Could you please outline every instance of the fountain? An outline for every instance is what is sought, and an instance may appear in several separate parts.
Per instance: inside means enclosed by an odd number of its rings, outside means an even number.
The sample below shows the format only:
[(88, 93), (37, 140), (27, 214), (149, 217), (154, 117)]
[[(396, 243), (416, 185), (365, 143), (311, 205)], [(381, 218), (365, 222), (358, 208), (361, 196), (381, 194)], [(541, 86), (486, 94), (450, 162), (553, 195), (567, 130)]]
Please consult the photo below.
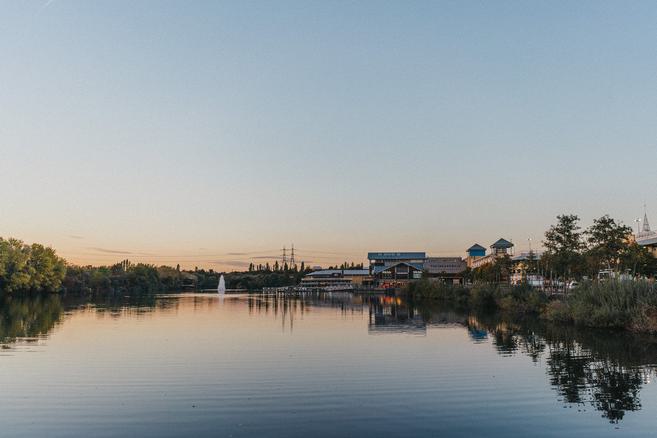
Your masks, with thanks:
[(226, 290), (224, 275), (222, 274), (220, 277), (218, 284), (217, 291), (220, 294), (225, 294)]

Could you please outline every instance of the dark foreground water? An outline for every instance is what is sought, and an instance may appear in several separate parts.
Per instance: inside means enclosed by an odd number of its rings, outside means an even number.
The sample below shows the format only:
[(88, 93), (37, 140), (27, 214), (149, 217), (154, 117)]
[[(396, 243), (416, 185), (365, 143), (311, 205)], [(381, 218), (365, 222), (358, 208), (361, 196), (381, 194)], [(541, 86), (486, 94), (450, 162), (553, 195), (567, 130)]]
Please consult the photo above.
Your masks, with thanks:
[(81, 437), (256, 436), (260, 437), (387, 436), (655, 436), (657, 432), (657, 389), (653, 382), (657, 360), (657, 341), (653, 338), (543, 326), (538, 323), (512, 323), (493, 316), (474, 316), (435, 307), (411, 306), (397, 298), (367, 298), (339, 294), (293, 298), (252, 295), (220, 297), (184, 294), (142, 299), (131, 303), (121, 299), (93, 304), (50, 297), (0, 300), (0, 437)]

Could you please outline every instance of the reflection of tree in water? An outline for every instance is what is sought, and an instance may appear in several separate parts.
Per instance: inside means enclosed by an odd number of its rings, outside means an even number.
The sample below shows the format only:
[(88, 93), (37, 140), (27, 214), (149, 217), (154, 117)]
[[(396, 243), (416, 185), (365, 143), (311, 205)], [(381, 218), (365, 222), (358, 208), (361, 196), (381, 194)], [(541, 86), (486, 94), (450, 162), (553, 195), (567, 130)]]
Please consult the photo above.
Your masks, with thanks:
[(547, 359), (548, 371), (551, 383), (564, 400), (571, 403), (590, 404), (603, 413), (603, 417), (614, 423), (622, 420), (626, 411), (635, 411), (641, 409), (639, 394), (642, 386), (654, 372), (651, 363), (657, 352), (657, 347), (654, 340), (648, 339), (643, 342), (635, 337), (617, 333), (595, 333), (589, 331), (578, 334), (575, 340), (565, 341), (561, 332), (562, 339), (549, 340), (549, 350)]
[(20, 296), (15, 297), (3, 294), (0, 298), (0, 343), (7, 343), (14, 342), (19, 338), (32, 338), (45, 335), (60, 321), (63, 313), (63, 307), (59, 297), (54, 295)]
[(490, 333), (494, 347), (501, 355), (511, 355), (519, 352), (529, 356), (535, 362), (544, 357), (551, 385), (564, 400), (569, 403), (589, 405), (602, 412), (603, 417), (614, 423), (622, 420), (626, 412), (641, 409), (639, 394), (642, 386), (654, 372), (653, 363), (657, 353), (657, 338), (624, 333), (589, 330), (579, 330), (573, 327), (562, 327), (547, 325), (535, 320), (516, 322), (503, 321), (493, 315), (478, 315), (468, 318), (468, 330), (486, 330)]

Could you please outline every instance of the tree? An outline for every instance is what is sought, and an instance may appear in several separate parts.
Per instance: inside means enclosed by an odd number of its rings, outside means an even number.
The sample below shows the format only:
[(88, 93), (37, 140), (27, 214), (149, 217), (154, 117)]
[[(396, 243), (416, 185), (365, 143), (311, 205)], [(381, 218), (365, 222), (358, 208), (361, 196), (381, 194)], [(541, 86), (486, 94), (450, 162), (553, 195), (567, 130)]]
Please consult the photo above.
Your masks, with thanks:
[(657, 274), (657, 258), (651, 254), (647, 248), (639, 245), (635, 242), (630, 242), (627, 246), (624, 252), (620, 256), (620, 269), (630, 271), (633, 275), (654, 276)]
[(629, 242), (628, 237), (632, 232), (631, 228), (615, 221), (615, 220), (608, 215), (603, 216), (594, 220), (593, 224), (585, 231), (586, 241), (588, 248), (586, 254), (592, 274), (597, 273), (601, 268), (608, 269), (618, 270), (623, 253), (627, 252), (629, 247)]
[(525, 272), (527, 275), (532, 274), (538, 272), (538, 262), (537, 264), (538, 259), (534, 251), (530, 250), (527, 256), (527, 259), (525, 263)]
[(66, 272), (66, 262), (57, 255), (53, 249), (39, 244), (27, 245), (16, 239), (5, 240), (0, 237), (0, 291), (14, 292), (31, 291), (57, 291), (60, 287)]
[(546, 249), (543, 259), (548, 268), (554, 272), (559, 276), (571, 277), (580, 275), (584, 270), (582, 254), (584, 246), (581, 229), (579, 225), (579, 217), (576, 215), (559, 215), (557, 218), (557, 224), (551, 226), (549, 230), (545, 232), (545, 240), (542, 242)]

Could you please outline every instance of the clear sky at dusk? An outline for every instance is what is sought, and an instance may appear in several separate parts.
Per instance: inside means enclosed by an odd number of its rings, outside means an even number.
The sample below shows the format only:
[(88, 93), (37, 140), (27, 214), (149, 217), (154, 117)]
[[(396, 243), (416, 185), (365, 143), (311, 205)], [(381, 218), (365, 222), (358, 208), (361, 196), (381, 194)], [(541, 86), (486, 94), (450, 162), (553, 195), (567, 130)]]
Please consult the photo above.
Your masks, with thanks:
[(461, 255), (475, 241), (486, 246), (503, 236), (525, 250), (529, 236), (537, 243), (558, 213), (576, 213), (586, 225), (606, 212), (632, 226), (647, 201), (649, 217), (657, 224), (657, 2), (381, 2), (312, 1), (146, 2), (52, 0), (0, 2), (0, 234), (48, 244), (76, 263), (113, 263), (119, 259), (231, 269), (279, 255), (279, 249), (294, 242), (302, 259), (321, 266), (343, 259), (363, 261), (368, 250), (424, 250), (433, 255)]

